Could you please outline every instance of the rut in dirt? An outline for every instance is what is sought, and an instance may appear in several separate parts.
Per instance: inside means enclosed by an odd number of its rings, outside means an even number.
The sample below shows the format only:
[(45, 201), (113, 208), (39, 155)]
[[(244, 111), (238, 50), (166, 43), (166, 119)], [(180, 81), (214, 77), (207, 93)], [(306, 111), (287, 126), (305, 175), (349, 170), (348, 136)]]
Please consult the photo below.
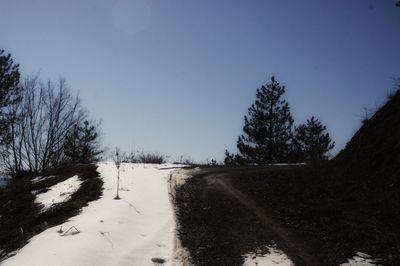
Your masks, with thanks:
[(281, 240), (280, 247), (282, 249), (287, 253), (292, 260), (296, 262), (296, 265), (320, 265), (320, 264), (304, 247), (304, 242), (300, 240), (293, 234), (287, 230), (282, 226), (271, 218), (268, 215), (265, 210), (254, 201), (248, 196), (232, 186), (228, 179), (220, 178), (218, 176), (212, 177), (215, 184), (219, 185), (224, 193), (227, 193), (235, 199), (260, 220), (264, 226), (270, 230)]

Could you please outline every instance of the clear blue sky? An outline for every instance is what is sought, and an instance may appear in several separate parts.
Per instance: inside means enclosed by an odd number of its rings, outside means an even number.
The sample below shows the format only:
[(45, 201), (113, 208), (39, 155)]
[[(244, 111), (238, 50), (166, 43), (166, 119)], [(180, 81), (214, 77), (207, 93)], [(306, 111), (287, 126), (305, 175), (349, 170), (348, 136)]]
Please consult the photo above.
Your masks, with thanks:
[(335, 152), (341, 149), (360, 125), (365, 108), (373, 108), (382, 103), (394, 84), (392, 78), (400, 76), (400, 8), (396, 7), (394, 0), (337, 0), (333, 1), (309, 0), (220, 1), (102, 0), (0, 0), (0, 47), (11, 53), (25, 75), (40, 73), (43, 78), (65, 76), (73, 90), (79, 92), (84, 104), (94, 117), (103, 119), (104, 144), (113, 147), (117, 145), (126, 151), (137, 150), (156, 151), (169, 154), (174, 158), (184, 155), (203, 162), (207, 157), (222, 160), (225, 147), (233, 152), (248, 107), (254, 100), (256, 89), (275, 75), (282, 84), (287, 86), (287, 96), (296, 124), (315, 114), (326, 125), (337, 144)]

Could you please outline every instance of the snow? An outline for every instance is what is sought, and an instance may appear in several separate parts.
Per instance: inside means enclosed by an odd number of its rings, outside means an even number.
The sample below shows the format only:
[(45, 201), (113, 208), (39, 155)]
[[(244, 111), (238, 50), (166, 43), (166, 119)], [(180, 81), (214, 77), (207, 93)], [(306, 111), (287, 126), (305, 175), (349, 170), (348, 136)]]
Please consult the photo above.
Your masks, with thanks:
[[(174, 171), (172, 175), (171, 174), (170, 179), (169, 184), (170, 182), (172, 192), (175, 193), (175, 189), (180, 187), (185, 184), (185, 183), (187, 179), (192, 177), (192, 175), (190, 175), (189, 176), (188, 171), (181, 169)], [(194, 168), (196, 169), (192, 170), (194, 172), (199, 171), (199, 168)]]
[(38, 183), (38, 182), (46, 180), (55, 176), (39, 176), (31, 180), (32, 184)]
[(360, 252), (358, 252), (352, 259), (348, 259), (348, 262), (340, 265), (341, 266), (373, 266), (378, 265), (376, 261), (377, 260), (372, 259), (370, 255)]
[(294, 266), (294, 263), (290, 260), (288, 256), (281, 251), (274, 247), (267, 247), (269, 253), (260, 255), (260, 251), (255, 253), (251, 253), (244, 255), (245, 261), (243, 265), (246, 266)]
[[(104, 182), (103, 196), (98, 200), (92, 202), (78, 215), (61, 225), (50, 228), (32, 238), (15, 256), (4, 261), (1, 266), (18, 265), (46, 266), (77, 265), (81, 266), (90, 265), (102, 266), (123, 265), (179, 265), (179, 261), (175, 258), (177, 253), (176, 248), (179, 244), (176, 238), (175, 225), (175, 219), (169, 195), (169, 186), (168, 181), (173, 171), (174, 164), (159, 170), (156, 165), (130, 164), (122, 164), (120, 168), (120, 200), (115, 200), (117, 181), (117, 169), (113, 163), (100, 163), (98, 169)], [(162, 264), (156, 264), (156, 263), (166, 261)]]
[(187, 168), (188, 166), (189, 165), (181, 164), (170, 164), (166, 163), (166, 164), (159, 165), (155, 165), (156, 168), (159, 169), (164, 169), (179, 168)]
[[(55, 204), (64, 202), (69, 200), (74, 193), (78, 190), (82, 182), (76, 174), (75, 176), (69, 178), (64, 181), (50, 187), (48, 191), (36, 195), (35, 202), (44, 206), (42, 212), (50, 208)], [(42, 178), (38, 180), (43, 180)]]
[[(259, 255), (261, 251), (254, 253), (250, 253), (245, 255), (245, 261), (243, 265), (246, 266), (294, 266), (294, 263), (288, 258), (286, 254), (274, 247), (268, 247), (268, 254), (263, 255)], [(358, 252), (353, 258), (349, 259), (347, 263), (342, 264), (339, 266), (374, 266), (378, 265), (376, 260), (372, 259), (371, 256), (360, 252)]]

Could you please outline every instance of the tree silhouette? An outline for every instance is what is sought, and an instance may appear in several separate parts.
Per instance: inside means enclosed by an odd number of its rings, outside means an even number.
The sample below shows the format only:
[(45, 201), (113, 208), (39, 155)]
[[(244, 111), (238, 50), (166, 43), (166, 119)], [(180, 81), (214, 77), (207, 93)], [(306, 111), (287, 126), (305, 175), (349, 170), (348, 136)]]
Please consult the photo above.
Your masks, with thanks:
[(230, 163), (231, 161), (237, 164), (252, 163), (269, 163), (284, 162), (288, 160), (290, 149), (290, 143), (292, 136), (292, 132), (293, 118), (291, 117), (289, 105), (283, 97), (285, 91), (285, 87), (281, 85), (271, 76), (271, 83), (263, 86), (257, 90), (255, 103), (248, 109), (248, 116), (244, 116), (243, 134), (238, 138), (237, 145), (239, 152), (237, 156), (230, 155), (226, 150), (226, 162)]
[(98, 146), (98, 134), (97, 130), (94, 126), (90, 125), (88, 121), (84, 121), (83, 126), (76, 125), (71, 129), (65, 140), (64, 145), (64, 150), (66, 161), (76, 163), (90, 163), (94, 162), (98, 160), (98, 155), (102, 153)]
[(10, 142), (11, 138), (9, 134), (9, 126), (15, 118), (9, 107), (17, 103), (21, 100), (20, 91), (20, 80), (19, 65), (14, 63), (12, 58), (10, 54), (5, 54), (4, 50), (0, 50), (0, 144), (6, 144)]
[(293, 140), (293, 154), (296, 156), (295, 161), (318, 161), (328, 159), (329, 151), (334, 148), (335, 144), (331, 139), (329, 135), (326, 131), (326, 127), (317, 119), (314, 116), (307, 120), (306, 124), (301, 125), (295, 129), (295, 134)]

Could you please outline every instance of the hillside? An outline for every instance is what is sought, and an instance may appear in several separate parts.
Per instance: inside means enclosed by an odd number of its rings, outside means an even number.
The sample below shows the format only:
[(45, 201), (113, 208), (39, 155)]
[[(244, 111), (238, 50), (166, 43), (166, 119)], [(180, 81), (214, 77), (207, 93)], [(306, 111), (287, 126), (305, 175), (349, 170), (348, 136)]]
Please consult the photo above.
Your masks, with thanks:
[(364, 121), (363, 125), (347, 144), (345, 149), (341, 151), (333, 161), (333, 165), (339, 169), (341, 173), (350, 175), (354, 178), (359, 178), (381, 189), (394, 189), (399, 188), (400, 184), (400, 89), (389, 97), (388, 102), (384, 105), (370, 118)]
[[(102, 180), (98, 178), (99, 176), (96, 165), (67, 165), (55, 169), (47, 171), (40, 176), (36, 176), (32, 174), (27, 174), (22, 177), (15, 179), (4, 189), (0, 189), (0, 261), (14, 254), (20, 248), (27, 244), (30, 239), (48, 228), (62, 223), (71, 217), (78, 214), (82, 207), (86, 206), (89, 202), (98, 199), (102, 193)], [(68, 189), (75, 186), (73, 190)], [(70, 183), (69, 180), (75, 180)]]
[[(321, 164), (299, 165), (280, 165), (225, 167), (201, 167), (177, 172), (184, 179), (174, 180), (173, 169), (181, 166), (169, 165), (125, 164), (121, 166), (120, 200), (114, 200), (117, 171), (113, 163), (99, 163), (99, 177), (95, 166), (77, 167), (61, 174), (51, 173), (41, 177), (26, 177), (13, 183), (0, 193), (1, 212), (0, 223), (2, 257), (20, 248), (16, 255), (3, 261), (1, 265), (54, 265), (55, 261), (50, 259), (55, 253), (59, 265), (136, 265), (170, 265), (177, 264), (190, 265), (183, 261), (182, 254), (196, 265), (264, 265), (260, 262), (282, 265), (397, 265), (400, 260), (400, 128), (400, 91), (396, 91), (370, 119), (366, 120), (344, 149), (332, 160)], [(55, 204), (52, 193), (61, 196), (66, 193), (79, 193), (69, 201)], [(71, 184), (80, 184), (81, 188), (70, 192)], [(176, 221), (173, 213), (176, 206)]]
[[(228, 168), (224, 167), (204, 168), (194, 173), (188, 172), (192, 177), (178, 191), (178, 217), (181, 224), (180, 233), (184, 247), (188, 249), (197, 265), (243, 265), (245, 254), (277, 246), (297, 265), (374, 265), (373, 261), (380, 265), (397, 265), (400, 260), (400, 162), (400, 91), (397, 91), (357, 132), (342, 152), (335, 158), (327, 163), (302, 166), (260, 166)], [(240, 197), (233, 195), (231, 191), (239, 191)], [(353, 263), (345, 264), (353, 258)], [(232, 187), (226, 189), (227, 184)]]

